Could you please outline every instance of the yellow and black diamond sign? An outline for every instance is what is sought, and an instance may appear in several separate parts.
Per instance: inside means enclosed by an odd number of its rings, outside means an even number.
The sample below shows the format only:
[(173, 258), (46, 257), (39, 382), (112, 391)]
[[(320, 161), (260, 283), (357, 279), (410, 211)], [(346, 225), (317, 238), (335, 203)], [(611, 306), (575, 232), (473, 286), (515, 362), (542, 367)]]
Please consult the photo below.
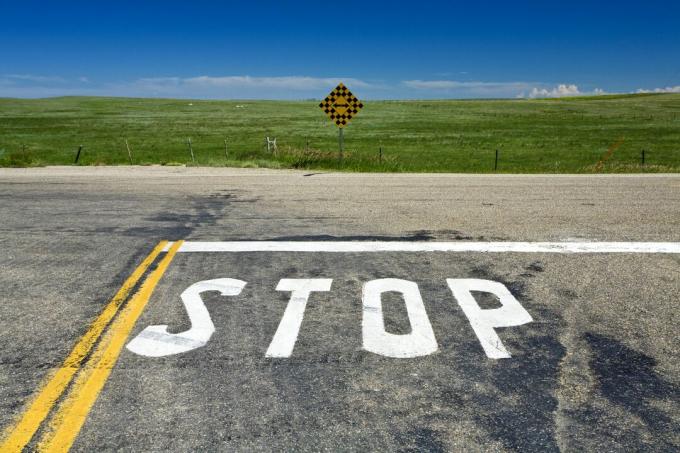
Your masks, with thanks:
[(363, 104), (352, 94), (350, 90), (341, 83), (318, 105), (340, 129), (345, 127), (358, 112), (363, 108)]

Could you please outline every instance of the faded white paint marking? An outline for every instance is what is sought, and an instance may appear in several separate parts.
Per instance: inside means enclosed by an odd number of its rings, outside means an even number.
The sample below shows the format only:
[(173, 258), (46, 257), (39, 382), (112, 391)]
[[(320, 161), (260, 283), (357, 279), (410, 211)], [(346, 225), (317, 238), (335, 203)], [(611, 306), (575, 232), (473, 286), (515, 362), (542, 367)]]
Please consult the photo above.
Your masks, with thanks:
[[(495, 359), (510, 358), (511, 354), (506, 350), (494, 328), (516, 326), (528, 323), (533, 320), (529, 313), (525, 310), (505, 286), (501, 283), (488, 280), (476, 279), (447, 279), (447, 283), (458, 303), (467, 317), (487, 356)], [(493, 309), (481, 309), (470, 291), (488, 292), (497, 296), (503, 306)]]
[[(424, 306), (417, 284), (410, 281), (399, 279), (380, 279), (367, 282), (363, 288), (363, 317), (362, 322), (363, 346), (365, 350), (389, 357), (402, 358), (408, 358), (428, 355), (438, 350), (438, 345)], [(411, 334), (392, 334), (385, 331), (382, 303), (382, 294), (391, 291), (402, 293), (411, 326)]]
[(456, 252), (521, 253), (669, 253), (680, 254), (680, 242), (468, 242), (462, 241), (450, 242), (366, 241), (341, 242), (327, 241), (244, 241), (218, 242), (203, 242), (185, 241), (179, 249), (179, 253), (196, 252), (337, 252)]
[(209, 291), (218, 291), (224, 296), (234, 296), (240, 294), (247, 282), (229, 278), (222, 278), (212, 280), (197, 282), (186, 289), (181, 295), (182, 300), (191, 323), (191, 328), (184, 332), (174, 334), (167, 331), (167, 325), (156, 325), (148, 326), (126, 345), (127, 349), (137, 354), (152, 357), (161, 357), (190, 351), (205, 346), (210, 339), (215, 329), (209, 313), (199, 294)]
[(290, 357), (293, 351), (304, 315), (307, 302), (312, 291), (313, 292), (322, 291), (326, 292), (331, 290), (332, 279), (281, 279), (276, 289), (278, 291), (288, 291), (292, 292), (289, 302), (285, 310), (276, 332), (266, 352), (266, 357)]

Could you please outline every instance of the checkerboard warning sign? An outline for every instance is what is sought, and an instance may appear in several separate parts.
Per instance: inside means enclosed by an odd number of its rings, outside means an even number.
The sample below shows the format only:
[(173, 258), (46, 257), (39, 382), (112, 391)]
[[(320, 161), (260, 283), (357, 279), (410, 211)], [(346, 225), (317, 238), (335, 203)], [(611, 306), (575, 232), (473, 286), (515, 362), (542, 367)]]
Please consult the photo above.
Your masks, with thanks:
[(340, 83), (319, 105), (319, 106), (339, 128), (345, 127), (351, 120), (363, 107), (362, 103), (344, 84)]

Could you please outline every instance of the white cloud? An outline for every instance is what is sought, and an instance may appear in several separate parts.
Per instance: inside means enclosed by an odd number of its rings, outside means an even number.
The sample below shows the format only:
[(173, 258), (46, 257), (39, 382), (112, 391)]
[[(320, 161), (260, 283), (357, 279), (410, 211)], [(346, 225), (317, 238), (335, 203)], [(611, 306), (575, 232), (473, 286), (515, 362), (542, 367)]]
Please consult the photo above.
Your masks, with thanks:
[(304, 92), (312, 90), (329, 90), (336, 86), (340, 81), (353, 88), (364, 88), (372, 86), (362, 80), (351, 78), (320, 78), (304, 76), (264, 77), (240, 76), (223, 76), (219, 77), (207, 76), (199, 76), (186, 78), (173, 77), (147, 78), (138, 79), (130, 85), (134, 88), (151, 91), (157, 94), (190, 95), (194, 94), (199, 96), (212, 94), (219, 97), (220, 94), (237, 93), (241, 90), (245, 93), (252, 91), (287, 91)]
[(529, 90), (538, 84), (527, 82), (491, 82), (448, 80), (403, 80), (400, 85), (416, 92), (416, 96), (421, 96), (424, 94), (428, 97), (432, 97), (433, 94), (443, 94), (449, 96), (466, 98), (473, 97), (514, 97), (521, 93)]
[(495, 96), (509, 98), (546, 98), (589, 95), (600, 95), (605, 94), (604, 90), (598, 88), (590, 92), (582, 92), (576, 84), (560, 84), (556, 86), (550, 86), (544, 83), (519, 81), (509, 82), (491, 82), (471, 81), (437, 80), (427, 81), (419, 80), (402, 81), (402, 85), (414, 90), (451, 94), (463, 97), (468, 97), (472, 96), (487, 97)]
[(525, 82), (492, 82), (470, 81), (440, 80), (424, 81), (426, 80), (408, 80), (401, 83), (408, 88), (419, 90), (446, 91), (467, 91), (473, 93), (492, 93), (496, 92), (501, 93), (511, 90), (525, 90), (530, 88), (532, 84)]
[(84, 76), (71, 79), (30, 75), (0, 75), (0, 96), (17, 97), (42, 97), (72, 95), (94, 95), (117, 96), (162, 97), (223, 99), (227, 98), (238, 99), (295, 99), (323, 97), (341, 81), (347, 85), (358, 95), (363, 95), (367, 89), (380, 90), (386, 88), (356, 78), (293, 76), (272, 77), (232, 76), (162, 77), (143, 78), (115, 83), (97, 83)]
[(55, 76), (48, 76), (29, 74), (5, 74), (0, 76), (0, 97), (22, 97), (29, 98), (72, 95), (94, 95), (99, 94), (94, 90), (86, 88), (84, 84), (88, 81), (83, 77), (71, 79)]
[(369, 84), (360, 80), (352, 78), (320, 78), (300, 76), (270, 77), (235, 76), (219, 77), (201, 76), (184, 79), (180, 82), (193, 86), (205, 87), (209, 86), (222, 87), (243, 87), (266, 88), (274, 88), (298, 90), (304, 90), (312, 88), (333, 88), (341, 81), (354, 87), (368, 87)]
[(638, 93), (680, 93), (680, 85), (678, 86), (669, 87), (661, 88), (657, 88), (649, 90), (647, 89), (639, 89), (635, 92)]
[(579, 89), (577, 85), (571, 84), (570, 85), (564, 84), (559, 84), (558, 86), (550, 89), (542, 88), (538, 88), (534, 87), (531, 91), (528, 97), (531, 98), (553, 98), (557, 97), (578, 96), (583, 94)]
[(27, 74), (7, 74), (2, 76), (2, 80), (20, 82), (43, 83), (62, 83), (66, 81), (64, 78), (60, 77), (50, 76), (46, 76)]
[(600, 88), (596, 88), (591, 91), (581, 91), (577, 85), (573, 84), (560, 84), (554, 87), (544, 87), (542, 88), (536, 87), (531, 90), (528, 96), (530, 98), (553, 98), (579, 96), (598, 96), (608, 94), (606, 91)]
[[(247, 76), (214, 76), (142, 78), (131, 82), (118, 84), (110, 86), (108, 90), (128, 96), (160, 96), (186, 98), (237, 99), (288, 99), (319, 98), (324, 96), (341, 81), (351, 88), (357, 95), (364, 94), (366, 89), (379, 89), (379, 86), (354, 78), (323, 78), (303, 76), (257, 77)], [(363, 92), (357, 94), (357, 89)]]

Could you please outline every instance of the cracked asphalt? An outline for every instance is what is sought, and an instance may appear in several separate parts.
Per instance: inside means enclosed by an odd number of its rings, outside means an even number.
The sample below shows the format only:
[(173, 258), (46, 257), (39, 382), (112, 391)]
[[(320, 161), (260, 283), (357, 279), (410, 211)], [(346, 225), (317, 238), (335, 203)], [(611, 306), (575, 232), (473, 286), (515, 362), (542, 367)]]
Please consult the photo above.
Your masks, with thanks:
[[(677, 451), (680, 447), (680, 359), (677, 334), (680, 317), (680, 256), (673, 254), (430, 253), (420, 252), (338, 253), (260, 252), (232, 253), (177, 253), (134, 328), (130, 339), (148, 325), (165, 324), (175, 333), (191, 326), (179, 294), (197, 281), (232, 277), (248, 282), (241, 295), (225, 297), (207, 292), (203, 297), (216, 331), (204, 347), (178, 355), (152, 359), (124, 349), (72, 447), (74, 451), (326, 451)], [(281, 241), (680, 241), (680, 175), (541, 175), (351, 174), (235, 169), (167, 167), (54, 167), (0, 171), (0, 426), (11, 426), (42, 382), (56, 369), (132, 271), (160, 240), (217, 241), (258, 240)], [(416, 281), (439, 347), (436, 353), (406, 360), (384, 357), (362, 349), (362, 284), (381, 277)], [(447, 278), (479, 278), (503, 283), (534, 319), (531, 323), (496, 330), (512, 358), (496, 360), (487, 358), (469, 322), (446, 285)], [(311, 294), (295, 347), (289, 359), (264, 357), (291, 295), (276, 289), (278, 281), (293, 278), (332, 278), (331, 291)], [(407, 334), (411, 328), (402, 298), (388, 292), (383, 299), (385, 329), (394, 334)], [(493, 308), (498, 300), (478, 295), (481, 308)]]

